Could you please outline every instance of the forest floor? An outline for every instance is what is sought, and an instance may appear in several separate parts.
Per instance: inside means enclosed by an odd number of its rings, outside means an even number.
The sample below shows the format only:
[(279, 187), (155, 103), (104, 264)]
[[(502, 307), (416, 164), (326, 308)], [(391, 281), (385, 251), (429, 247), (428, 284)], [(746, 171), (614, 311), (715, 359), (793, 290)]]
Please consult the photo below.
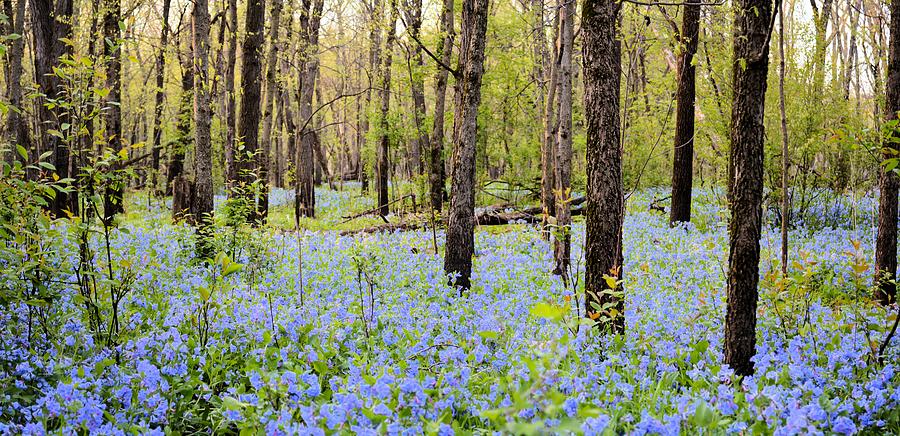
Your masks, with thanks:
[[(17, 334), (0, 336), (0, 386), (0, 434), (157, 432), (191, 432), (211, 428), (218, 432), (281, 434), (311, 433), (466, 434), (475, 432), (610, 434), (744, 433), (900, 433), (900, 337), (888, 344), (882, 364), (874, 357), (897, 310), (880, 308), (866, 298), (872, 272), (874, 200), (839, 197), (808, 207), (791, 232), (789, 277), (780, 277), (780, 231), (768, 225), (763, 235), (755, 376), (738, 379), (721, 363), (728, 239), (721, 199), (711, 191), (696, 191), (692, 224), (670, 230), (666, 216), (646, 207), (661, 191), (642, 191), (629, 198), (624, 237), (625, 335), (609, 337), (581, 325), (584, 223), (576, 222), (573, 233), (574, 286), (566, 287), (552, 273), (552, 253), (535, 226), (518, 225), (478, 229), (472, 289), (460, 297), (443, 276), (443, 231), (426, 229), (405, 232), (344, 235), (332, 230), (355, 230), (383, 222), (376, 217), (343, 219), (374, 206), (354, 188), (341, 192), (317, 190), (317, 220), (303, 220), (301, 233), (292, 232), (292, 192), (278, 190), (272, 194), (270, 228), (222, 228), (216, 232), (218, 259), (212, 265), (195, 259), (190, 227), (169, 224), (168, 209), (138, 193), (131, 197), (123, 231), (114, 232), (111, 242), (117, 277), (134, 274), (121, 305), (122, 330), (115, 346), (101, 344), (86, 323), (75, 288), (64, 288), (58, 307), (58, 340), (38, 341), (16, 313), (0, 313), (0, 325)], [(78, 248), (68, 237), (57, 243), (61, 269), (71, 270)]]

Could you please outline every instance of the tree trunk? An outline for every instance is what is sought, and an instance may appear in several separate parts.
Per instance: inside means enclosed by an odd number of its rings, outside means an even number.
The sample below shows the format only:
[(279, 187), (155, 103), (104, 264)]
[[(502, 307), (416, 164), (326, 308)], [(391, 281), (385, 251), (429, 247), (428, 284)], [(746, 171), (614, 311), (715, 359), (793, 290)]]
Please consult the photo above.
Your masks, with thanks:
[(152, 172), (150, 189), (157, 191), (157, 178), (159, 174), (160, 166), (160, 157), (162, 146), (162, 116), (165, 93), (164, 85), (165, 83), (165, 53), (167, 48), (169, 27), (168, 18), (171, 4), (171, 0), (164, 0), (163, 4), (162, 21), (162, 28), (160, 38), (160, 46), (157, 53), (156, 62), (156, 81), (155, 100), (153, 124), (153, 137), (151, 162)]
[[(73, 0), (59, 0), (55, 3), (51, 0), (31, 0), (31, 18), (33, 41), (33, 52), (35, 80), (41, 93), (48, 98), (56, 98), (62, 90), (60, 80), (53, 73), (53, 67), (63, 55), (70, 53), (71, 47), (64, 43), (64, 38), (72, 38), (71, 18), (73, 14)], [(61, 178), (69, 178), (69, 146), (57, 137), (48, 133), (51, 130), (61, 130), (62, 125), (68, 122), (68, 117), (64, 110), (58, 107), (51, 109), (44, 104), (39, 104), (38, 119), (39, 134), (35, 139), (35, 146), (31, 151), (33, 160), (46, 151), (51, 152), (51, 162), (55, 167), (56, 174)], [(65, 210), (78, 214), (77, 196), (73, 193), (58, 192), (48, 208), (55, 217), (66, 217)]]
[(272, 133), (272, 127), (274, 123), (274, 111), (276, 107), (275, 103), (278, 93), (276, 86), (276, 73), (279, 67), (278, 63), (277, 48), (282, 6), (282, 0), (272, 0), (272, 7), (269, 34), (269, 44), (267, 58), (266, 85), (265, 102), (263, 112), (262, 150), (260, 160), (259, 180), (263, 187), (258, 208), (258, 217), (262, 223), (268, 218), (268, 196), (270, 179), (269, 170), (273, 148), (272, 144), (275, 140)]
[(573, 102), (572, 63), (574, 39), (575, 1), (565, 1), (560, 10), (560, 47), (559, 80), (558, 90), (559, 96), (558, 129), (556, 143), (557, 149), (555, 163), (555, 188), (561, 197), (556, 199), (556, 208), (557, 230), (554, 246), (554, 255), (556, 263), (554, 272), (563, 278), (564, 283), (568, 283), (571, 245), (571, 212), (570, 208), (571, 192), (572, 150), (572, 110)]
[(738, 0), (735, 10), (733, 44), (733, 92), (731, 138), (731, 174), (733, 174), (731, 200), (730, 244), (724, 350), (725, 362), (739, 375), (753, 374), (752, 358), (755, 354), (760, 245), (764, 162), (764, 113), (769, 59), (768, 50), (769, 23), (773, 12), (770, 0)]
[[(21, 79), (23, 74), (24, 38), (20, 37), (9, 42), (9, 72), (7, 80), (7, 98), (9, 103), (13, 108), (22, 109), (23, 100)], [(20, 145), (29, 151), (32, 147), (28, 121), (16, 110), (9, 110), (7, 117), (6, 130), (9, 141), (13, 144)], [(25, 12), (26, 0), (17, 0), (16, 9), (10, 18), (12, 26), (11, 32), (21, 36), (24, 31)], [(13, 150), (9, 152), (11, 159), (18, 159), (16, 151)]]
[[(541, 142), (541, 202), (544, 212), (542, 216), (542, 228), (543, 236), (546, 240), (550, 240), (549, 223), (549, 216), (555, 213), (556, 209), (553, 190), (555, 186), (554, 177), (556, 142), (556, 131), (558, 127), (558, 121), (554, 121), (555, 109), (555, 100), (557, 92), (560, 60), (561, 30), (560, 20), (562, 12), (558, 12), (554, 20), (554, 44), (549, 71), (547, 76), (548, 88), (545, 108), (543, 114), (543, 134)], [(558, 9), (559, 11), (568, 0), (560, 0)]]
[[(410, 158), (413, 162), (416, 175), (424, 174), (425, 170), (424, 163), (422, 159), (422, 151), (428, 142), (428, 134), (424, 126), (426, 114), (426, 108), (424, 86), (424, 79), (422, 73), (424, 64), (421, 45), (414, 44), (409, 64), (412, 100), (414, 112), (413, 117), (416, 129), (416, 135), (412, 143), (412, 152)], [(419, 38), (422, 21), (422, 0), (413, 0), (405, 4), (406, 14), (406, 23), (409, 27), (409, 32), (415, 39)]]
[(600, 328), (622, 334), (625, 328), (624, 311), (624, 298), (617, 293), (622, 290), (611, 291), (605, 276), (622, 279), (622, 231), (624, 211), (624, 198), (622, 172), (622, 155), (619, 112), (621, 65), (621, 43), (617, 36), (617, 25), (621, 4), (610, 0), (585, 0), (582, 13), (584, 97), (586, 132), (587, 165), (585, 267), (585, 315), (600, 318)]
[(389, 157), (390, 145), (390, 123), (389, 119), (390, 105), (390, 91), (393, 56), (393, 47), (396, 36), (395, 25), (396, 27), (397, 11), (396, 0), (390, 0), (390, 17), (386, 27), (387, 34), (383, 59), (382, 76), (380, 86), (381, 107), (380, 114), (380, 141), (377, 156), (377, 197), (380, 216), (385, 216), (389, 214), (389, 191), (388, 187), (390, 167)]
[(685, 4), (684, 9), (683, 21), (679, 36), (680, 52), (678, 60), (678, 83), (676, 93), (676, 121), (674, 138), (674, 148), (670, 218), (670, 226), (680, 222), (689, 222), (691, 213), (691, 191), (692, 187), (695, 109), (695, 84), (696, 70), (693, 60), (698, 48), (701, 5), (699, 2)]
[[(445, 180), (443, 150), (446, 92), (449, 72), (445, 68), (438, 66), (435, 78), (435, 104), (431, 142), (429, 153), (429, 175), (430, 199), (433, 211), (440, 213), (442, 209), (442, 205), (445, 194)], [(437, 50), (442, 62), (446, 66), (450, 65), (452, 58), (454, 35), (454, 0), (443, 0), (443, 6), (441, 14), (440, 27), (441, 37)]]
[(237, 144), (236, 137), (236, 100), (235, 77), (238, 26), (237, 13), (237, 0), (228, 0), (227, 21), (229, 29), (229, 38), (227, 56), (227, 64), (224, 75), (226, 97), (226, 114), (225, 118), (226, 140), (224, 145), (225, 157), (225, 178), (226, 188), (230, 191), (233, 185), (237, 180), (238, 168), (235, 162), (235, 157)]
[[(876, 286), (874, 297), (879, 303), (886, 305), (896, 301), (896, 285), (889, 281), (896, 278), (897, 266), (897, 249), (898, 191), (900, 191), (900, 179), (895, 171), (888, 172), (881, 170), (879, 207), (875, 257)], [(886, 92), (884, 115), (887, 122), (897, 120), (900, 109), (900, 2), (892, 2), (890, 6), (891, 16), (889, 26), (890, 42), (888, 48), (888, 58)], [(897, 145), (898, 129), (895, 128), (890, 137), (885, 140), (883, 159), (897, 158)]]
[(311, 218), (315, 216), (315, 149), (318, 139), (312, 123), (313, 112), (312, 105), (318, 74), (318, 59), (316, 52), (318, 45), (319, 30), (323, 0), (304, 0), (300, 16), (301, 38), (303, 46), (301, 54), (303, 56), (300, 77), (299, 113), (301, 126), (297, 139), (295, 162), (297, 174), (295, 189), (295, 216), (298, 223), (301, 216)]
[(193, 27), (194, 77), (194, 120), (195, 126), (194, 143), (194, 179), (192, 201), (192, 219), (199, 226), (198, 254), (207, 257), (211, 255), (211, 244), (208, 240), (210, 227), (212, 223), (213, 206), (212, 157), (210, 122), (211, 117), (210, 102), (209, 57), (209, 45), (210, 19), (207, 0), (194, 0)]
[[(119, 23), (121, 16), (121, 6), (119, 0), (105, 0), (103, 23), (103, 30), (106, 41), (104, 45), (106, 61), (106, 87), (109, 91), (105, 100), (104, 116), (106, 148), (117, 154), (123, 147), (122, 132), (121, 83), (121, 61), (122, 41)], [(124, 212), (123, 195), (125, 181), (114, 178), (111, 185), (107, 186), (104, 198), (104, 211), (105, 219), (110, 220), (114, 215)], [(120, 163), (115, 163), (111, 167), (112, 171), (118, 171), (122, 168)]]
[(784, 45), (784, 12), (779, 15), (779, 103), (782, 139), (782, 170), (781, 187), (782, 193), (781, 216), (781, 248), (782, 276), (787, 278), (788, 262), (788, 228), (790, 217), (790, 198), (788, 190), (788, 179), (789, 159), (787, 119), (785, 103), (785, 87), (786, 67)]
[(826, 51), (828, 47), (827, 34), (827, 30), (832, 10), (833, 0), (824, 0), (820, 10), (814, 0), (810, 0), (813, 18), (813, 25), (815, 33), (813, 60), (813, 99), (822, 97), (824, 87)]
[(459, 74), (455, 87), (455, 100), (456, 104), (453, 134), (454, 154), (451, 175), (452, 182), (446, 240), (446, 250), (444, 264), (445, 274), (456, 276), (455, 284), (463, 289), (469, 289), (472, 269), (472, 259), (474, 255), (474, 195), (478, 108), (481, 100), (481, 86), (484, 67), (485, 46), (489, 0), (463, 0), (461, 22), (461, 36), (457, 74)]
[(193, 55), (189, 43), (187, 51), (180, 55), (180, 61), (182, 73), (182, 91), (178, 118), (176, 123), (177, 139), (170, 144), (170, 149), (168, 153), (169, 161), (167, 170), (165, 191), (166, 195), (174, 195), (175, 180), (183, 175), (183, 166), (187, 147), (192, 138), (191, 134), (194, 81), (193, 66)]
[(243, 191), (241, 196), (246, 199), (250, 208), (247, 218), (248, 222), (256, 219), (257, 201), (253, 186), (258, 179), (263, 160), (259, 145), (259, 130), (261, 115), (261, 80), (262, 70), (261, 63), (264, 34), (265, 12), (265, 0), (249, 0), (247, 4), (246, 34), (242, 49), (241, 87), (243, 93), (241, 101), (238, 130), (239, 140), (245, 148), (236, 157), (236, 164), (239, 169), (237, 176), (238, 188)]

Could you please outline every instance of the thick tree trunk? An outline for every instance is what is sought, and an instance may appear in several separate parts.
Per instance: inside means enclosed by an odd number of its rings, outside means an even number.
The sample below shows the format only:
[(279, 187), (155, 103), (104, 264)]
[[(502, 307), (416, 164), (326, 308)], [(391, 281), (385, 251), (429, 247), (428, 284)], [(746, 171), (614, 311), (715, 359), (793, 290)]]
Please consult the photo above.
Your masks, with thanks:
[(241, 101), (238, 130), (239, 140), (244, 146), (243, 152), (236, 156), (236, 165), (240, 169), (237, 178), (239, 184), (238, 188), (243, 190), (242, 196), (249, 202), (250, 210), (247, 220), (251, 221), (256, 219), (257, 200), (252, 186), (258, 179), (262, 163), (262, 159), (259, 144), (259, 129), (261, 117), (261, 83), (262, 69), (261, 62), (264, 37), (265, 9), (265, 0), (249, 0), (247, 4), (246, 34), (242, 49), (241, 87), (243, 93)]
[[(71, 48), (63, 40), (72, 36), (71, 19), (73, 11), (73, 0), (59, 0), (54, 3), (52, 0), (31, 0), (31, 18), (33, 41), (33, 53), (35, 81), (40, 91), (48, 98), (56, 98), (62, 90), (59, 78), (54, 75), (52, 69), (60, 57), (70, 52)], [(61, 178), (69, 178), (69, 147), (57, 137), (48, 133), (51, 130), (61, 130), (61, 126), (69, 121), (64, 109), (58, 107), (51, 109), (40, 103), (38, 111), (39, 134), (35, 138), (35, 146), (30, 150), (32, 159), (36, 158), (45, 151), (51, 152), (51, 162), (55, 167), (56, 174)], [(78, 214), (77, 196), (73, 193), (58, 192), (50, 205), (50, 211), (57, 217), (66, 217), (65, 210)]]
[[(449, 72), (444, 68), (438, 66), (435, 78), (435, 106), (433, 120), (432, 134), (428, 160), (429, 168), (430, 199), (433, 211), (440, 213), (445, 193), (445, 179), (443, 151), (446, 95), (448, 76)], [(452, 59), (454, 36), (454, 0), (443, 0), (440, 24), (440, 32), (443, 37), (439, 43), (437, 52), (445, 66), (449, 66)]]
[(453, 134), (454, 154), (451, 175), (451, 192), (447, 230), (444, 269), (446, 274), (456, 276), (455, 284), (463, 289), (469, 289), (472, 270), (472, 262), (474, 254), (474, 196), (478, 108), (481, 100), (481, 86), (484, 67), (485, 46), (489, 0), (463, 0), (461, 21), (462, 25), (458, 67), (457, 71), (459, 75), (455, 87), (455, 100), (456, 104)]
[(210, 19), (207, 0), (194, 0), (193, 27), (194, 77), (194, 120), (195, 126), (194, 143), (194, 189), (192, 197), (192, 219), (199, 226), (201, 238), (198, 242), (198, 253), (205, 257), (211, 255), (208, 231), (212, 223), (213, 206), (212, 155), (210, 123), (211, 115), (210, 105), (211, 101), (209, 71), (209, 43)]
[(269, 174), (273, 144), (277, 140), (273, 137), (272, 128), (274, 121), (274, 111), (277, 106), (275, 102), (278, 95), (276, 84), (276, 73), (279, 67), (278, 63), (277, 48), (282, 6), (282, 0), (272, 0), (272, 7), (269, 34), (269, 44), (267, 56), (266, 86), (265, 101), (263, 112), (262, 148), (259, 165), (259, 179), (263, 189), (259, 200), (258, 217), (263, 223), (268, 217), (268, 196), (270, 179)]
[(772, 17), (772, 4), (770, 0), (738, 0), (735, 11), (733, 45), (733, 92), (731, 138), (731, 174), (733, 174), (731, 199), (730, 243), (724, 349), (725, 361), (739, 376), (753, 374), (752, 358), (755, 354), (760, 245), (762, 210), (764, 150), (764, 115), (769, 59), (769, 24)]
[(676, 113), (670, 218), (670, 225), (680, 222), (690, 222), (691, 210), (691, 194), (693, 175), (693, 158), (695, 110), (695, 84), (696, 70), (693, 60), (698, 47), (701, 4), (698, 2), (685, 4), (682, 27), (680, 33), (680, 52), (678, 60), (676, 103)]
[(295, 216), (299, 224), (299, 217), (315, 217), (315, 149), (318, 139), (312, 121), (313, 113), (312, 104), (317, 84), (319, 62), (316, 53), (318, 46), (319, 29), (323, 4), (323, 0), (304, 0), (300, 16), (301, 38), (303, 46), (302, 54), (303, 58), (299, 80), (300, 86), (299, 105), (300, 131), (296, 139), (297, 143), (295, 161), (298, 176), (295, 187)]
[(169, 27), (168, 18), (171, 4), (171, 0), (164, 0), (163, 4), (162, 19), (162, 28), (160, 38), (160, 46), (157, 53), (156, 62), (156, 81), (155, 100), (153, 124), (153, 135), (151, 163), (152, 172), (150, 189), (157, 191), (157, 180), (160, 168), (160, 158), (162, 146), (162, 115), (165, 96), (164, 83), (165, 85), (165, 53), (167, 48)]
[(237, 12), (237, 0), (228, 0), (227, 20), (229, 31), (229, 38), (227, 56), (227, 63), (224, 74), (224, 84), (226, 95), (226, 112), (225, 116), (226, 140), (224, 145), (225, 157), (225, 178), (226, 188), (230, 191), (233, 185), (237, 180), (238, 168), (235, 162), (235, 157), (237, 144), (236, 137), (236, 100), (235, 77), (238, 27)]
[(824, 0), (820, 9), (814, 0), (809, 0), (812, 8), (814, 33), (813, 74), (813, 81), (812, 98), (821, 98), (824, 88), (826, 53), (828, 46), (827, 33), (828, 25), (831, 19), (831, 15), (833, 0)]
[(785, 103), (785, 87), (786, 67), (784, 45), (784, 15), (782, 12), (779, 16), (779, 103), (782, 139), (782, 166), (781, 189), (782, 193), (781, 212), (781, 248), (782, 276), (787, 278), (788, 264), (788, 228), (790, 217), (790, 198), (788, 189), (789, 151), (788, 147), (789, 141), (788, 136), (787, 119)]
[[(885, 305), (896, 301), (896, 285), (889, 281), (896, 278), (897, 267), (898, 207), (898, 192), (900, 192), (900, 180), (896, 172), (881, 172), (879, 208), (875, 258), (876, 286), (874, 294), (875, 299)], [(891, 15), (889, 27), (890, 41), (889, 46), (885, 105), (884, 112), (886, 121), (897, 120), (900, 109), (900, 2), (891, 2)], [(883, 146), (885, 150), (884, 159), (897, 157), (896, 150), (900, 149), (895, 139), (899, 134), (895, 131)]]
[(377, 176), (377, 198), (380, 216), (385, 216), (389, 214), (389, 191), (388, 187), (390, 167), (389, 155), (390, 151), (390, 123), (389, 119), (390, 109), (390, 91), (393, 56), (393, 47), (396, 36), (395, 25), (396, 27), (397, 11), (396, 0), (390, 0), (390, 17), (386, 26), (387, 33), (383, 59), (382, 75), (380, 83), (381, 106), (380, 111), (380, 140), (377, 152), (377, 166), (376, 170)]
[(572, 64), (574, 41), (575, 1), (567, 0), (560, 9), (560, 48), (559, 81), (558, 89), (559, 95), (558, 129), (556, 143), (557, 149), (555, 163), (555, 176), (556, 190), (560, 196), (556, 202), (557, 231), (554, 246), (554, 255), (556, 263), (554, 272), (563, 278), (564, 283), (568, 284), (571, 246), (571, 212), (570, 208), (571, 190), (572, 155), (572, 111), (573, 101)]
[[(119, 0), (106, 0), (104, 5), (103, 30), (106, 41), (104, 45), (106, 61), (106, 87), (109, 91), (105, 101), (106, 105), (104, 118), (106, 147), (114, 153), (118, 153), (124, 147), (123, 140), (121, 97), (121, 71), (122, 67), (121, 60), (122, 43), (119, 22), (121, 18), (121, 6)], [(112, 184), (107, 186), (104, 198), (104, 214), (107, 221), (117, 214), (124, 212), (123, 195), (125, 184), (123, 180), (113, 179)], [(120, 163), (112, 165), (113, 172), (121, 169)]]
[(621, 4), (608, 0), (585, 0), (582, 11), (584, 99), (586, 130), (587, 166), (585, 266), (586, 316), (599, 317), (601, 329), (623, 334), (625, 328), (624, 311), (624, 298), (618, 294), (621, 290), (612, 291), (605, 276), (622, 279), (622, 231), (624, 212), (624, 201), (619, 110), (621, 66), (621, 44), (616, 31)]

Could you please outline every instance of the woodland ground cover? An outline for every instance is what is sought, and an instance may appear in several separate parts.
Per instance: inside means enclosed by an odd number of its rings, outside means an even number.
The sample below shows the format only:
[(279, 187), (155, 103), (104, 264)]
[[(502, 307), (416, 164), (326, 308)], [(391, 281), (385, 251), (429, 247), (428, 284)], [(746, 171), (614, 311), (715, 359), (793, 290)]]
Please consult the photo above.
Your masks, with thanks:
[[(153, 433), (205, 431), (277, 434), (314, 433), (445, 434), (479, 432), (616, 434), (735, 433), (897, 433), (900, 429), (900, 375), (897, 370), (900, 340), (895, 337), (882, 364), (870, 358), (890, 322), (889, 312), (862, 299), (871, 281), (873, 234), (871, 218), (875, 202), (866, 197), (808, 208), (803, 225), (791, 231), (791, 274), (780, 278), (778, 230), (766, 230), (763, 235), (756, 375), (739, 380), (721, 363), (728, 238), (723, 209), (713, 191), (695, 192), (694, 223), (670, 230), (666, 216), (645, 208), (655, 193), (649, 190), (631, 196), (625, 226), (626, 335), (606, 337), (578, 324), (582, 293), (551, 275), (552, 252), (533, 226), (514, 225), (476, 231), (476, 259), (471, 290), (462, 296), (446, 282), (431, 230), (342, 236), (336, 232), (305, 231), (300, 239), (293, 233), (274, 230), (222, 229), (217, 236), (221, 256), (211, 264), (195, 260), (190, 227), (166, 224), (161, 214), (131, 221), (112, 235), (111, 244), (118, 275), (131, 270), (135, 276), (122, 304), (122, 337), (112, 349), (95, 339), (81, 314), (77, 290), (68, 285), (76, 277), (62, 277), (48, 339), (16, 309), (0, 312), (0, 434)], [(316, 199), (327, 222), (337, 224), (341, 215), (370, 207), (352, 194), (321, 190)], [(64, 231), (53, 247), (60, 271), (73, 271), (76, 243)], [(585, 226), (575, 223), (572, 259), (579, 265)], [(822, 227), (813, 223), (842, 222), (842, 227)]]

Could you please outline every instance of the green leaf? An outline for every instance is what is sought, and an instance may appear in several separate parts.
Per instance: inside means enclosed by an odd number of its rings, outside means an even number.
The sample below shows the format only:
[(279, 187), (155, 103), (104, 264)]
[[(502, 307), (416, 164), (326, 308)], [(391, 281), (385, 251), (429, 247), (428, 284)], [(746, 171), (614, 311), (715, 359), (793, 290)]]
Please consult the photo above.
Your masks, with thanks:
[(495, 331), (483, 330), (484, 331), (479, 331), (477, 334), (482, 338), (488, 340), (497, 340), (499, 337), (499, 333)]
[(21, 145), (16, 144), (16, 146), (18, 154), (23, 160), (27, 160), (28, 159), (27, 150)]

